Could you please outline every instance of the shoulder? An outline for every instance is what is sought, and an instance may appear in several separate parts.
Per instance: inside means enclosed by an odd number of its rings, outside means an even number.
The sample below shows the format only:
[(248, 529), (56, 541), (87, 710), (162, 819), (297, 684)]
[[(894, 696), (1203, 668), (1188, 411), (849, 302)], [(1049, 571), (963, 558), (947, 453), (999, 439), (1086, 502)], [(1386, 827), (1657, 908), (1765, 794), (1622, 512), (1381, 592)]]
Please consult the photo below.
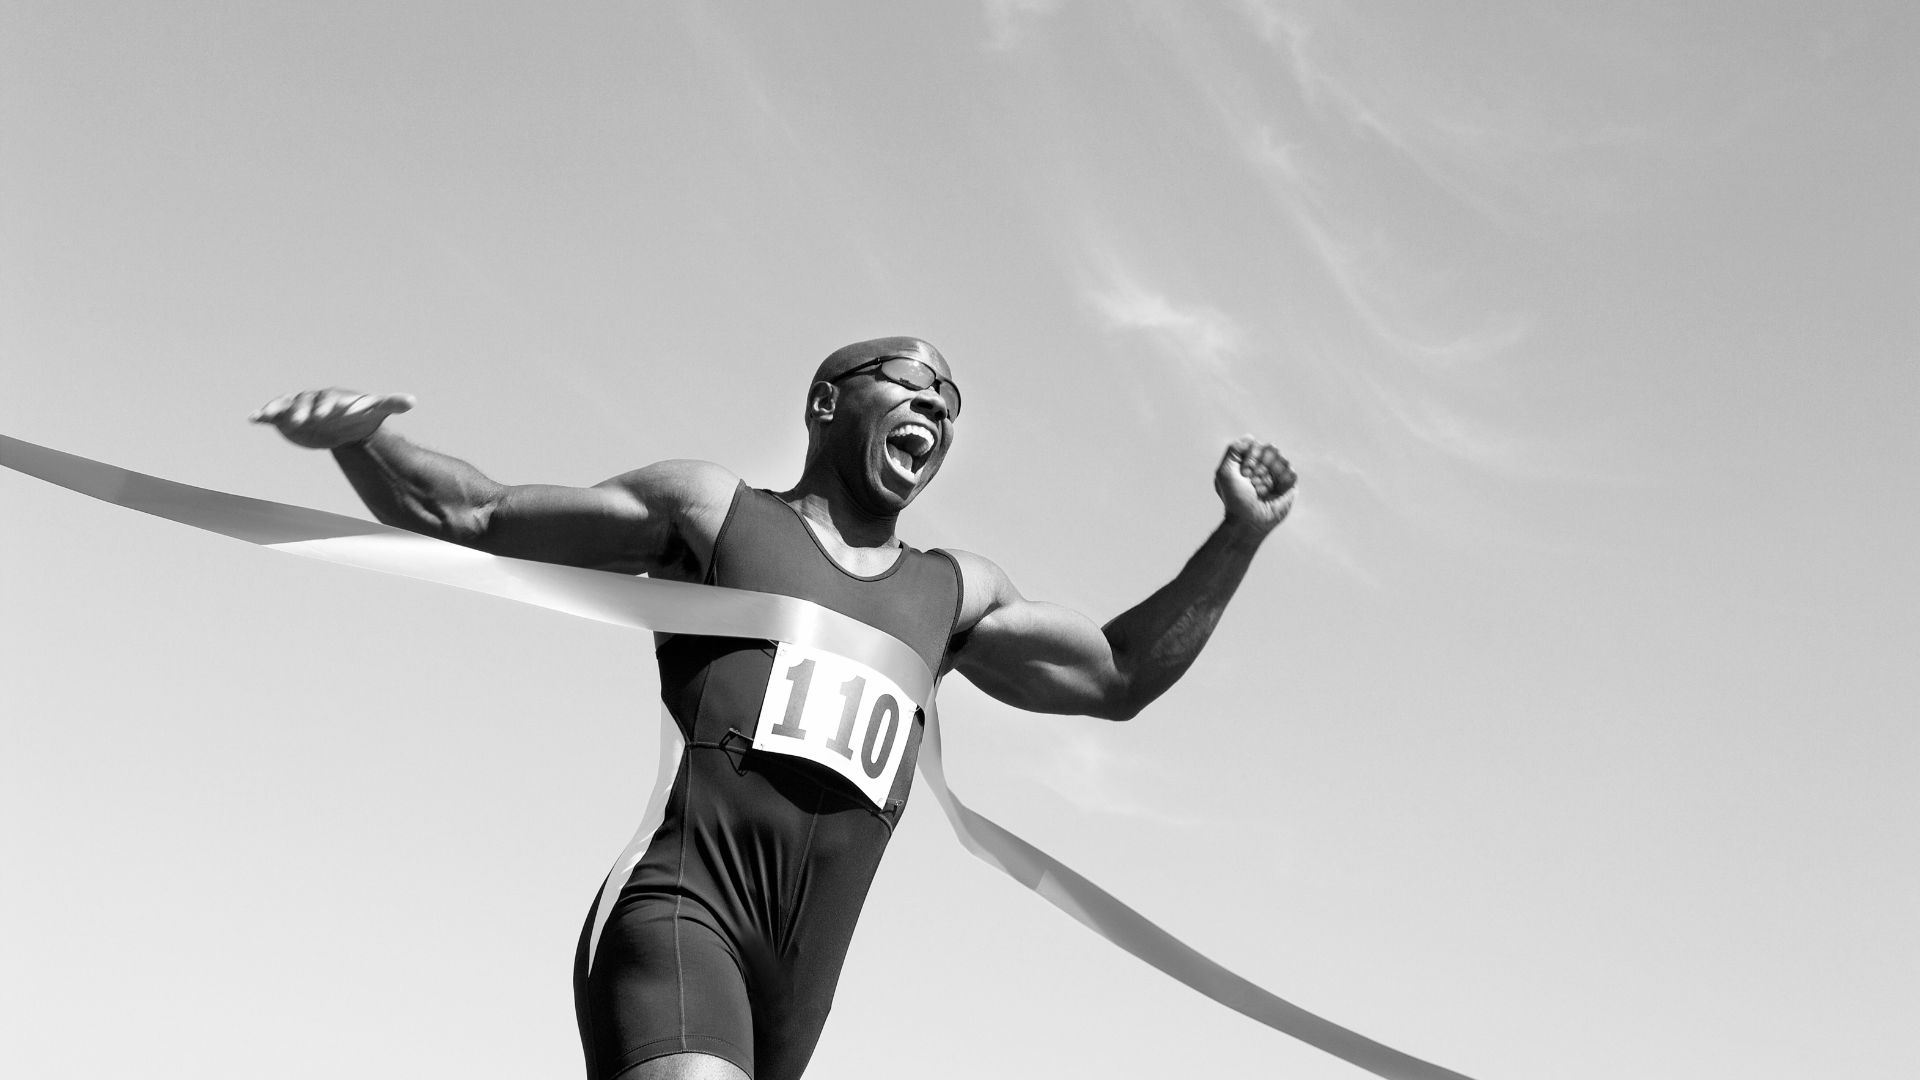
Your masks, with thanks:
[(723, 515), (741, 482), (730, 470), (711, 462), (692, 459), (673, 459), (658, 462), (626, 472), (595, 485), (599, 489), (631, 499), (640, 509), (651, 514), (664, 514), (676, 518), (715, 508)]
[(635, 523), (642, 530), (658, 537), (662, 567), (654, 573), (696, 581), (708, 564), (716, 540), (743, 482), (728, 469), (707, 461), (674, 458), (631, 470), (595, 485), (615, 503), (614, 513)]
[(962, 602), (956, 626), (956, 633), (964, 633), (977, 625), (982, 618), (1001, 606), (1020, 598), (1020, 594), (1004, 571), (989, 559), (968, 551), (948, 548), (943, 550), (954, 562), (960, 574), (962, 590)]

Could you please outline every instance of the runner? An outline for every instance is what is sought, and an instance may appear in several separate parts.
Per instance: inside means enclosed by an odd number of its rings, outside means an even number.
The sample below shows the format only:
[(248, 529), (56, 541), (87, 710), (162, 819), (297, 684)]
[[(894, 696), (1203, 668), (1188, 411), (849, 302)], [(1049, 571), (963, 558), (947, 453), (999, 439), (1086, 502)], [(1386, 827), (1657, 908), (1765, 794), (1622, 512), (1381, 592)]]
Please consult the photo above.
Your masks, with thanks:
[[(832, 353), (816, 371), (805, 400), (808, 448), (799, 480), (785, 493), (752, 489), (718, 464), (684, 460), (660, 462), (587, 488), (496, 484), (465, 462), (412, 445), (383, 422), (414, 407), (412, 397), (331, 389), (284, 395), (252, 415), (303, 447), (328, 449), (379, 521), (500, 555), (796, 596), (845, 613), (907, 642), (935, 672), (957, 670), (998, 700), (1030, 711), (1129, 719), (1173, 684), (1197, 657), (1264, 538), (1291, 510), (1294, 474), (1274, 447), (1245, 436), (1228, 446), (1213, 477), (1226, 516), (1172, 581), (1103, 627), (1064, 607), (1026, 599), (992, 561), (964, 551), (916, 550), (897, 538), (897, 518), (937, 473), (952, 444), (963, 401), (944, 356), (916, 337), (861, 341)], [(904, 807), (924, 721), (921, 705), (879, 673), (845, 657), (763, 641), (658, 635), (661, 693), (683, 737), (669, 794), (604, 882), (583, 927), (575, 968), (576, 1002), (589, 1080), (797, 1080), (821, 1034), (852, 931), (883, 850)]]

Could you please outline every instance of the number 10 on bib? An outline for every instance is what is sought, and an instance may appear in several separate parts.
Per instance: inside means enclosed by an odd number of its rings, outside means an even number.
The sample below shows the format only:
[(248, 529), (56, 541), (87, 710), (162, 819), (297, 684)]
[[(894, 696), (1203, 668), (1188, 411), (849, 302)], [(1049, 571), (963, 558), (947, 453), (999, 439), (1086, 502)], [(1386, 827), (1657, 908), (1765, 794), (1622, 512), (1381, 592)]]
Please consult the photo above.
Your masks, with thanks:
[(869, 666), (836, 654), (782, 642), (778, 646), (753, 740), (753, 748), (798, 757), (823, 765), (847, 779), (878, 808), (884, 809), (903, 759), (919, 706), (893, 681)]

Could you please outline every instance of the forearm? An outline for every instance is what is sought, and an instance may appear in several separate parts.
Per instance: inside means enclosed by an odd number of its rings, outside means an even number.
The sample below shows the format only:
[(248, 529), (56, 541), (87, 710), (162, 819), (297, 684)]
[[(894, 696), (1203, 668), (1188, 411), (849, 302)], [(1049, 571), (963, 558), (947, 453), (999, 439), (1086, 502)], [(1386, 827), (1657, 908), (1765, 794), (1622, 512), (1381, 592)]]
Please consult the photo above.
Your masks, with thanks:
[(461, 543), (471, 543), (486, 531), (488, 515), (504, 488), (464, 461), (420, 447), (383, 427), (366, 440), (334, 449), (332, 454), (357, 494), (380, 522), (434, 537)]
[(1131, 717), (1167, 690), (1187, 671), (1208, 640), (1250, 565), (1267, 531), (1228, 520), (1216, 528), (1175, 578), (1139, 604), (1108, 622), (1103, 630), (1112, 650), (1118, 681), (1110, 714), (1120, 718)]

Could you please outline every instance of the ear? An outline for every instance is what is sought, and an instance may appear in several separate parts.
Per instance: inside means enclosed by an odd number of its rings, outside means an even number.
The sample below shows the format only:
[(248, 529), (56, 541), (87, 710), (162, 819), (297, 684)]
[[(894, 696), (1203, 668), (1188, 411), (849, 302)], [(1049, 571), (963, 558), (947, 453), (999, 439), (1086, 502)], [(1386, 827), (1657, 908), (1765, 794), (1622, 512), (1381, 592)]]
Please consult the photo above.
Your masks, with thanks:
[(808, 423), (819, 422), (823, 423), (832, 421), (837, 405), (838, 389), (836, 385), (822, 381), (813, 384), (809, 392), (805, 416)]

